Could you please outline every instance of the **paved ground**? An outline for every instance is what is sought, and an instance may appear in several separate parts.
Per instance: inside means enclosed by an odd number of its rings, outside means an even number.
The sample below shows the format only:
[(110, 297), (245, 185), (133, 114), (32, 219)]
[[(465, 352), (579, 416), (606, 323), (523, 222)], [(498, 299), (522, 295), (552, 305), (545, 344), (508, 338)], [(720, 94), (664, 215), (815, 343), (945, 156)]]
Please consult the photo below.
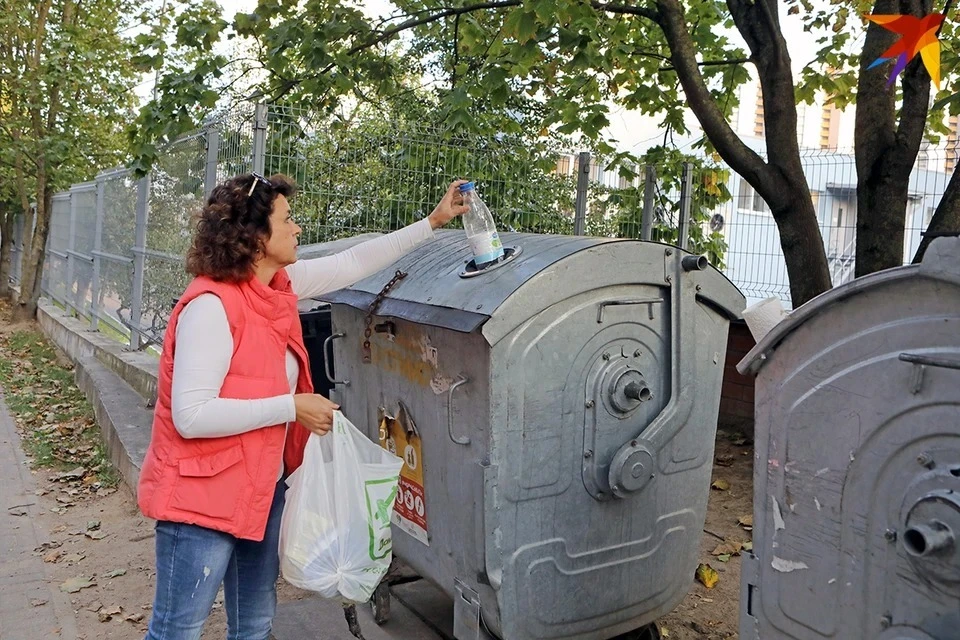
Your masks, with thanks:
[(36, 485), (25, 459), (13, 421), (6, 404), (0, 394), (0, 638), (7, 640), (47, 640), (55, 638), (70, 640), (76, 638), (75, 619), (64, 594), (51, 590), (44, 561), (33, 552), (48, 540), (47, 533), (34, 522), (37, 506)]

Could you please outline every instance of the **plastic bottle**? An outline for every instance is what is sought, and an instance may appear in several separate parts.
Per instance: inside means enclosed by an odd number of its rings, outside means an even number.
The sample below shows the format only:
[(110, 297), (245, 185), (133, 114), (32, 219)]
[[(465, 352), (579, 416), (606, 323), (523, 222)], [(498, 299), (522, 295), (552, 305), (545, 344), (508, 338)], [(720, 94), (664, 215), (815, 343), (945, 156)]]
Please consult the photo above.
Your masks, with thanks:
[(463, 223), (470, 246), (474, 256), (474, 263), (478, 269), (499, 261), (504, 257), (504, 250), (491, 213), (489, 209), (476, 192), (474, 182), (468, 182), (459, 187), (464, 203), (470, 209), (462, 216)]

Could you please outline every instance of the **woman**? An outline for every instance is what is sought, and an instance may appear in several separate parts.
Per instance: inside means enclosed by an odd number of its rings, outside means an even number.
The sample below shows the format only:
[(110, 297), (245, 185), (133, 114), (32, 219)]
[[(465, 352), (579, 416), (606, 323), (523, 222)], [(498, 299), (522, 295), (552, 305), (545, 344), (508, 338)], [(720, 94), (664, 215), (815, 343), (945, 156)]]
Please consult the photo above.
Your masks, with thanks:
[(297, 310), (297, 300), (344, 287), (381, 270), (433, 235), (433, 231), (466, 211), (457, 188), (463, 181), (454, 181), (429, 217), (383, 237), (370, 240), (336, 255), (298, 262), (296, 252), (301, 228), (291, 219), (289, 201), (295, 186), (282, 175), (266, 179), (256, 174), (235, 177), (216, 187), (202, 212), (187, 259), (187, 270), (195, 276), (174, 309), (165, 335), (159, 369), (158, 394), (151, 442), (141, 472), (137, 499), (143, 514), (156, 520), (157, 588), (147, 640), (197, 640), (220, 587), (224, 586), (230, 640), (264, 640), (269, 637), (276, 606), (275, 584), (279, 573), (278, 540), (285, 488), (283, 478), (300, 465), (307, 436), (329, 432), (337, 405), (313, 391)]

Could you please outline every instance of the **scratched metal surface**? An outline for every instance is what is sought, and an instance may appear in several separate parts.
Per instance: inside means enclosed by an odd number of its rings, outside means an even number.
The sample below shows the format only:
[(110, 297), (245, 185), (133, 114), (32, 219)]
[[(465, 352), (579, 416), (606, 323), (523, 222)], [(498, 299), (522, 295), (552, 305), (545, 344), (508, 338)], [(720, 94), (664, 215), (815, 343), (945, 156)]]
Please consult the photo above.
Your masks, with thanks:
[[(756, 387), (756, 449), (754, 515), (754, 554), (743, 561), (741, 639), (945, 640), (960, 638), (960, 486), (960, 368), (960, 321), (960, 239), (941, 239), (932, 244), (923, 265), (895, 269), (858, 280), (810, 302), (770, 333), (740, 365), (742, 370), (759, 370)], [(939, 545), (937, 531), (948, 531), (955, 542)], [(938, 364), (924, 366), (908, 361), (917, 356)]]

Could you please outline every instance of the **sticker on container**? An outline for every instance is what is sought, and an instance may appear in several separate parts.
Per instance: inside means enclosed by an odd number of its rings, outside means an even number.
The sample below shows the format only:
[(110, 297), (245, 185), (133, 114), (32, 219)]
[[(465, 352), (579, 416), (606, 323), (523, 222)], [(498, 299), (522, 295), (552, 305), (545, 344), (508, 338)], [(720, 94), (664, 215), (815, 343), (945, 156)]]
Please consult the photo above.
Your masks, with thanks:
[(393, 524), (425, 545), (429, 546), (428, 531), (423, 475), (422, 442), (413, 420), (402, 402), (395, 418), (384, 414), (380, 421), (379, 438), (381, 446), (403, 459), (404, 463), (401, 469), (398, 492), (392, 518)]

